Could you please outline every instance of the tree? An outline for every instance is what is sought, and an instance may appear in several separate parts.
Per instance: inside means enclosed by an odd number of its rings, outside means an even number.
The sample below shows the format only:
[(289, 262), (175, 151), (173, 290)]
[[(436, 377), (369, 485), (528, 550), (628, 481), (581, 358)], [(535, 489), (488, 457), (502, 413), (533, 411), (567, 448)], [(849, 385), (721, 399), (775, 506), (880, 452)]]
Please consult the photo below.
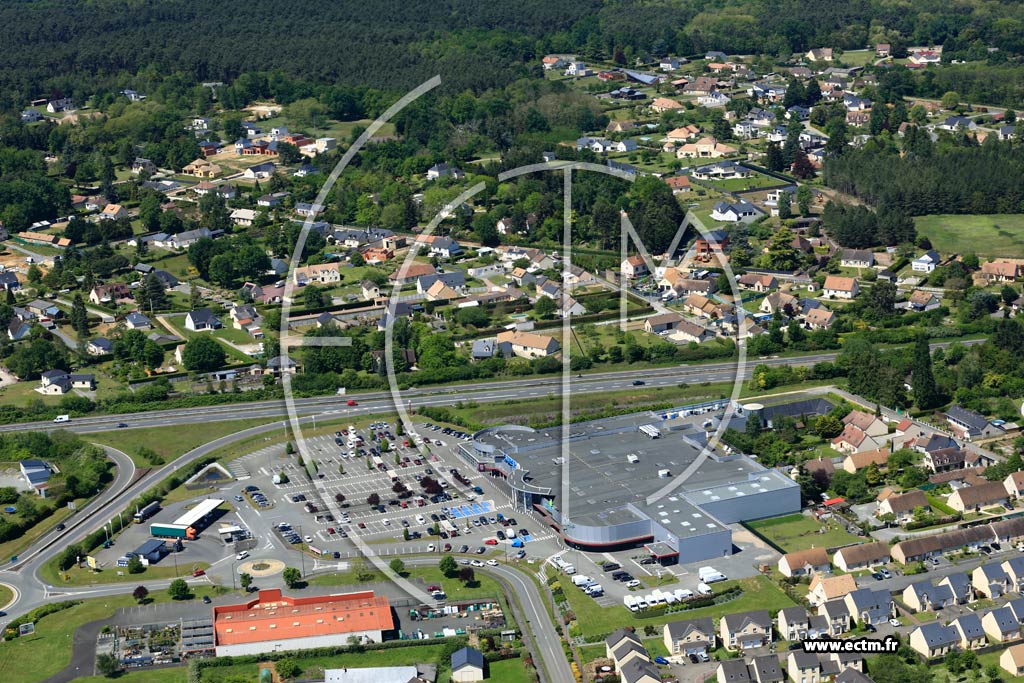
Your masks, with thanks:
[(830, 439), (840, 434), (843, 429), (843, 424), (837, 417), (830, 415), (822, 415), (817, 418), (814, 423), (814, 430), (820, 437)]
[(439, 563), (439, 568), (443, 575), (450, 577), (455, 575), (458, 571), (458, 565), (454, 557), (450, 555), (446, 555)]
[(168, 588), (168, 594), (172, 600), (183, 600), (189, 598), (191, 594), (190, 589), (187, 583), (184, 579), (178, 578), (171, 582)]
[(774, 233), (770, 240), (766, 257), (766, 266), (771, 269), (789, 271), (795, 270), (799, 263), (799, 251), (792, 245), (793, 235), (789, 229), (784, 227)]
[(791, 197), (789, 192), (779, 192), (778, 208), (779, 218), (783, 221), (792, 217), (792, 212)]
[(375, 493), (371, 493), (367, 498), (367, 503), (371, 506), (376, 506), (380, 504), (380, 498), (379, 494)]
[(782, 151), (777, 143), (768, 143), (766, 154), (766, 166), (771, 171), (780, 172), (785, 170), (785, 160)]
[(1011, 305), (1019, 296), (1019, 292), (1011, 285), (1007, 284), (1002, 286), (1000, 293), (1000, 297), (1007, 306)]
[(246, 572), (240, 573), (239, 580), (240, 584), (243, 590), (247, 590), (253, 583), (253, 579), (252, 575)]
[(406, 568), (404, 562), (400, 558), (396, 558), (391, 561), (389, 565), (392, 571), (396, 574), (401, 575), (405, 572)]
[(133, 590), (132, 596), (137, 602), (141, 604), (145, 603), (147, 599), (149, 594), (149, 590), (143, 585), (139, 585)]
[(71, 311), (69, 317), (72, 328), (75, 330), (79, 337), (85, 337), (89, 334), (88, 316), (84, 302), (81, 293), (76, 293), (73, 299)]
[(223, 366), (226, 356), (224, 349), (219, 343), (210, 337), (200, 336), (187, 342), (182, 353), (183, 364), (188, 371), (197, 372), (208, 372)]
[(99, 654), (96, 660), (96, 670), (105, 677), (114, 678), (120, 671), (120, 662), (114, 654), (110, 653)]
[(465, 584), (472, 583), (475, 579), (475, 572), (473, 568), (465, 566), (460, 568), (459, 573), (459, 579)]
[(299, 677), (302, 673), (302, 668), (294, 659), (288, 658), (283, 658), (274, 663), (274, 667), (279, 677), (286, 679), (293, 679)]
[(137, 574), (142, 573), (145, 569), (139, 557), (134, 556), (129, 559), (127, 567), (129, 574)]
[(349, 258), (350, 263), (354, 267), (361, 267), (365, 265), (365, 260), (361, 253), (357, 252), (353, 252)]
[(894, 313), (897, 290), (896, 285), (890, 282), (884, 281), (877, 281), (872, 285), (867, 297), (867, 305), (868, 309), (873, 315), (875, 319), (879, 319), (889, 317)]
[(549, 319), (553, 317), (557, 307), (555, 302), (552, 298), (545, 296), (540, 296), (534, 304), (534, 310), (541, 319)]
[(288, 588), (294, 589), (302, 583), (302, 578), (300, 570), (297, 568), (291, 567), (287, 567), (283, 570), (282, 577)]
[(802, 179), (813, 178), (816, 173), (815, 169), (808, 158), (806, 153), (799, 149), (794, 156), (792, 167), (792, 172), (795, 177)]
[(323, 308), (327, 303), (327, 298), (324, 292), (319, 288), (313, 285), (307, 285), (303, 293), (303, 298), (304, 306), (308, 309)]
[(152, 272), (145, 279), (142, 287), (138, 290), (140, 298), (139, 305), (151, 311), (165, 309), (169, 307), (169, 301), (166, 294), (163, 281)]
[(800, 185), (797, 190), (796, 196), (797, 205), (802, 216), (810, 216), (810, 206), (812, 199), (812, 190), (806, 185)]
[(932, 370), (932, 360), (929, 345), (926, 337), (922, 335), (916, 340), (913, 355), (911, 384), (915, 403), (922, 409), (929, 409), (938, 405), (941, 399)]
[(955, 110), (959, 105), (961, 98), (960, 94), (954, 91), (947, 91), (942, 97), (940, 102), (943, 109), (950, 110)]

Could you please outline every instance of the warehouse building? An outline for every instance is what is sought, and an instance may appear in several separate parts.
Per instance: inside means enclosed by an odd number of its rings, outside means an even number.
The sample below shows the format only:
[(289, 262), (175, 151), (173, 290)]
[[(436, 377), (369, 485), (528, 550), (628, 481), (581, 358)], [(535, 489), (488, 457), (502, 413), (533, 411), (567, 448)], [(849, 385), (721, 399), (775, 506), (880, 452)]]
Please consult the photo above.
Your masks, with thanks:
[[(488, 472), (506, 484), (518, 510), (537, 511), (567, 544), (584, 550), (600, 552), (644, 546), (660, 564), (683, 563), (731, 555), (733, 537), (727, 524), (797, 512), (800, 508), (799, 485), (777, 471), (765, 468), (747, 456), (713, 451), (701, 461), (697, 461), (707, 441), (706, 425), (726, 404), (718, 404), (659, 413), (641, 413), (570, 425), (565, 435), (561, 427), (539, 430), (513, 425), (485, 429), (460, 446), (461, 455), (475, 471)], [(570, 480), (563, 489), (563, 435), (568, 444)], [(674, 479), (686, 471), (689, 475), (678, 484)], [(570, 500), (561, 500), (564, 489)]]
[(283, 595), (280, 589), (260, 590), (257, 598), (246, 603), (213, 607), (215, 650), (217, 656), (234, 656), (347, 645), (353, 636), (360, 642), (383, 642), (385, 636), (395, 629), (395, 622), (388, 599), (368, 591), (344, 594), (292, 598)]

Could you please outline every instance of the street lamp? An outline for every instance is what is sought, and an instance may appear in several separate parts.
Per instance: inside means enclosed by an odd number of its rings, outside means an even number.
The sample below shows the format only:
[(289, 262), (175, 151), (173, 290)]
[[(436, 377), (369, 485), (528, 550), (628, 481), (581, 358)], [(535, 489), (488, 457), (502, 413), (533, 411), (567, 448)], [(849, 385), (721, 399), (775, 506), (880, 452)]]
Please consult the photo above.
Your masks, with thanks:
[(237, 590), (236, 581), (236, 577), (235, 568), (237, 561), (237, 559), (231, 562), (232, 591)]

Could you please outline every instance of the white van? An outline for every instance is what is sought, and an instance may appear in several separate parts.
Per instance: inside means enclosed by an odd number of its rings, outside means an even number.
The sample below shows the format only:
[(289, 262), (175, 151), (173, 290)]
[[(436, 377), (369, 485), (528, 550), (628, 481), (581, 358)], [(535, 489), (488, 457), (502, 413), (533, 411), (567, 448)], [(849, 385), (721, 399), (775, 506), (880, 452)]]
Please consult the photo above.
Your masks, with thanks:
[(53, 423), (66, 423), (70, 421), (70, 416), (65, 414), (66, 415), (60, 415), (54, 418)]

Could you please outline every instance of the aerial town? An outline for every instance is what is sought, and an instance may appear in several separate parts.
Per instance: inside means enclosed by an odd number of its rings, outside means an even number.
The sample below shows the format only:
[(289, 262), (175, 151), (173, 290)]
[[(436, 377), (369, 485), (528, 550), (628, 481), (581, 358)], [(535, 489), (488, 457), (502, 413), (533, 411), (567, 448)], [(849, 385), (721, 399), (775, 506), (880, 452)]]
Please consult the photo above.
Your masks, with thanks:
[(683, 0), (479, 5), (465, 2), (343, 7), (317, 0), (212, 6), (193, 0), (112, 4), (49, 0), (0, 6), (0, 304), (0, 674), (13, 683), (707, 683), (1024, 683), (1024, 123), (1024, 11), (1018, 3), (784, 5), (741, 0), (706, 6)]

